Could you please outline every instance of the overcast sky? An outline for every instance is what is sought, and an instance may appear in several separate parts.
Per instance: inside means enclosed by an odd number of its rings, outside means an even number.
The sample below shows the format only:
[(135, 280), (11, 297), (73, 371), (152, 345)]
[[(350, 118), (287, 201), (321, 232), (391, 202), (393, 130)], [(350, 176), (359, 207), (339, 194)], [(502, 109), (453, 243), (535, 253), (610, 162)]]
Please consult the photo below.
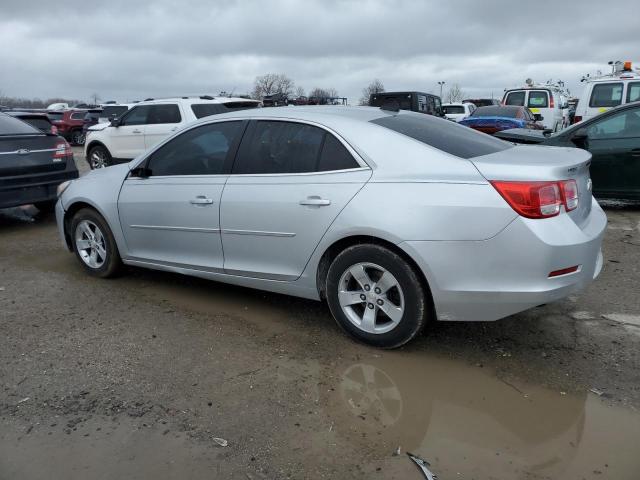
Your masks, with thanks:
[(372, 0), (364, 1), (321, 0), (131, 1), (121, 0), (70, 2), (0, 0), (0, 92), (7, 96), (89, 98), (94, 91), (104, 100), (127, 100), (178, 94), (215, 93), (222, 91), (250, 92), (255, 76), (267, 73), (285, 73), (307, 91), (315, 87), (333, 88), (356, 104), (362, 90), (373, 78), (381, 79), (387, 90), (416, 90), (439, 93), (437, 82), (458, 83), (469, 96), (501, 96), (504, 88), (521, 85), (528, 76), (541, 82), (551, 78), (564, 80), (575, 94), (580, 95), (580, 76), (600, 69), (607, 71), (607, 60), (640, 60), (639, 0), (575, 1)]

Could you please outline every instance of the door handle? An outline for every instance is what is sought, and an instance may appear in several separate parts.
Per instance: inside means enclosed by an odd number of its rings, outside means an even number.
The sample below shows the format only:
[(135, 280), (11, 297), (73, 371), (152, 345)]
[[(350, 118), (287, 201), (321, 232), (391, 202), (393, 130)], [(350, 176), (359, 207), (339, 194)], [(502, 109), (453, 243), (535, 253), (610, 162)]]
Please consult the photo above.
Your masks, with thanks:
[(205, 197), (206, 196), (198, 196), (195, 198), (190, 200), (191, 205), (201, 206), (210, 205), (214, 203), (213, 199)]
[(132, 133), (137, 134), (143, 133), (142, 132), (142, 131), (137, 129), (135, 130), (133, 130)]
[(331, 204), (331, 201), (327, 199), (324, 199), (318, 196), (310, 196), (305, 199), (300, 201), (299, 204), (305, 206), (327, 206)]

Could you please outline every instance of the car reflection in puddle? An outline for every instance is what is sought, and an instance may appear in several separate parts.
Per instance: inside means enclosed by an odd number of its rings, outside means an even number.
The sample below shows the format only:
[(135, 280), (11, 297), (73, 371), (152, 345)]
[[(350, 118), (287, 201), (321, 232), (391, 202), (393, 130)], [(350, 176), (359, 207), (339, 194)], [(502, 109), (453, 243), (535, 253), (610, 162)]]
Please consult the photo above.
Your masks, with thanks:
[[(489, 369), (469, 366), (459, 361), (434, 358), (408, 352), (391, 352), (351, 364), (338, 373), (338, 389), (327, 401), (327, 412), (333, 419), (336, 433), (349, 441), (375, 447), (385, 465), (385, 472), (416, 479), (415, 466), (410, 463), (403, 452), (411, 452), (431, 462), (434, 471), (443, 479), (465, 474), (475, 478), (518, 478), (526, 474), (548, 478), (590, 478), (596, 472), (606, 472), (607, 478), (637, 478), (637, 459), (631, 448), (640, 429), (640, 417), (623, 409), (605, 406), (601, 399), (591, 394), (572, 395), (528, 385), (500, 380)], [(403, 455), (391, 456), (399, 447)]]

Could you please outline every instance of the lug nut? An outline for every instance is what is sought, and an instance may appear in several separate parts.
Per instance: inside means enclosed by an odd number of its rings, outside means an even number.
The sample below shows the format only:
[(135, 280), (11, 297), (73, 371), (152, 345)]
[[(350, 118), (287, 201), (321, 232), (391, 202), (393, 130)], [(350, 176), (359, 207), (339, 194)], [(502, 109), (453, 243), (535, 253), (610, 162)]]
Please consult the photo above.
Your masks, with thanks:
[(375, 306), (371, 303), (369, 303), (368, 306), (368, 308), (373, 309), (374, 307)]
[(381, 306), (384, 303), (382, 299), (378, 299), (377, 302), (377, 304)]
[(370, 289), (370, 287), (367, 283), (365, 286), (364, 284), (364, 289), (367, 291), (371, 290)]
[(361, 300), (365, 301), (366, 300), (366, 296), (363, 294), (360, 295)]
[(380, 294), (381, 293), (381, 289), (378, 287), (376, 287), (374, 291), (375, 291), (376, 294)]

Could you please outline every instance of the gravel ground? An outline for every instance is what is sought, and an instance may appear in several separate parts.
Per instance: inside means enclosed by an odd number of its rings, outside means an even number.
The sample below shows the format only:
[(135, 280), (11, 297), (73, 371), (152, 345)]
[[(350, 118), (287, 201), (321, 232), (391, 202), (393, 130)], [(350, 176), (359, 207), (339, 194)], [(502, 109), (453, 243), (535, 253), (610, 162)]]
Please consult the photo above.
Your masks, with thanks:
[(640, 294), (640, 208), (614, 205), (608, 208), (609, 225), (604, 245), (605, 266), (600, 278), (581, 294), (493, 323), (442, 322), (429, 327), (424, 336), (400, 351), (381, 351), (357, 344), (342, 334), (323, 304), (170, 274), (130, 268), (120, 279), (100, 280), (86, 276), (73, 256), (61, 247), (53, 217), (39, 214), (33, 207), (0, 211), (0, 479), (89, 478), (223, 478), (243, 479), (330, 478), (422, 478), (404, 452), (408, 450), (428, 460), (441, 479), (640, 478), (640, 464), (635, 447), (640, 429)]

